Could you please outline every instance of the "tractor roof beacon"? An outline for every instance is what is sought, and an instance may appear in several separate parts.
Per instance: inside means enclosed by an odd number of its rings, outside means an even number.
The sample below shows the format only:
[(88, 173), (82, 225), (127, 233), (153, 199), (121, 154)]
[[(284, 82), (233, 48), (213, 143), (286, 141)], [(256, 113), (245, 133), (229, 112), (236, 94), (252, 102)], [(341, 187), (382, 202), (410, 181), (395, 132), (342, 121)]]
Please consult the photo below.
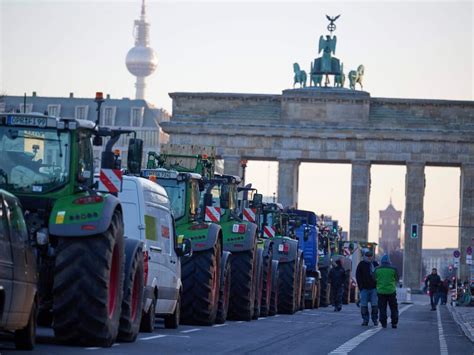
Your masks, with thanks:
[[(134, 134), (130, 130), (112, 129), (100, 126), (100, 108), (104, 101), (102, 93), (97, 93), (95, 100), (97, 104), (97, 118), (95, 123), (91, 121), (53, 117), (41, 114), (11, 113), (0, 114), (0, 188), (5, 189), (19, 198), (25, 210), (25, 216), (30, 235), (37, 249), (40, 268), (39, 323), (50, 324), (54, 318), (53, 326), (56, 337), (61, 341), (98, 346), (111, 346), (118, 334), (123, 291), (125, 255), (124, 248), (122, 209), (116, 194), (121, 189), (120, 155), (112, 148), (122, 134)], [(102, 145), (103, 138), (108, 138), (102, 157), (100, 185), (105, 192), (98, 192), (93, 180), (93, 145)], [(133, 137), (129, 143), (128, 170), (139, 174), (142, 152), (142, 141)], [(96, 305), (92, 310), (91, 299)]]

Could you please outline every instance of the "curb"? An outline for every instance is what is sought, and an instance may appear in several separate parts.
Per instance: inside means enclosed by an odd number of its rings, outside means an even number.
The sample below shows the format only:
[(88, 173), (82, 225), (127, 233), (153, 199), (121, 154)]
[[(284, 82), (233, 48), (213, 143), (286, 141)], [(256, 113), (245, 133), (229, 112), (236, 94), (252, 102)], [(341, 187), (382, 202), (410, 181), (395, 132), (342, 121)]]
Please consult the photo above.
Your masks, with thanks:
[(474, 329), (469, 323), (465, 322), (463, 322), (461, 318), (453, 308), (455, 308), (450, 304), (446, 304), (447, 307), (452, 316), (455, 321), (460, 327), (465, 335), (471, 342), (472, 343), (474, 343)]

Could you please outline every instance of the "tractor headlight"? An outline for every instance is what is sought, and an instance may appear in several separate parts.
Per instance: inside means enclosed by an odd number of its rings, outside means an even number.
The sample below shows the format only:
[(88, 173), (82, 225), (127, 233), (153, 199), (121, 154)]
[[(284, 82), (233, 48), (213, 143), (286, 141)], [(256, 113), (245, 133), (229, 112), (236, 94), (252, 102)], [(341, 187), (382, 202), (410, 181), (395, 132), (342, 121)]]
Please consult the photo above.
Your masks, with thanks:
[(38, 245), (47, 245), (49, 242), (49, 234), (47, 229), (45, 228), (41, 228), (43, 229), (38, 230), (36, 234), (36, 240)]

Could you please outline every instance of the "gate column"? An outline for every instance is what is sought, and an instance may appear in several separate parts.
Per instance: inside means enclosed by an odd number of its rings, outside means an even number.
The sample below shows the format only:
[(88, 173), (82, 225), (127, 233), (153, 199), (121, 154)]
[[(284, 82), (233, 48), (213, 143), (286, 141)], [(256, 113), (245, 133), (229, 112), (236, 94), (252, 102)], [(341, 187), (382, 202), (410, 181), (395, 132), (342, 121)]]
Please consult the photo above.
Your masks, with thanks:
[(278, 201), (285, 207), (297, 207), (298, 197), (298, 188), (299, 166), (300, 162), (296, 160), (279, 160), (278, 177)]
[(474, 215), (474, 164), (466, 164), (461, 166), (460, 197), (460, 208), (459, 225), (463, 228), (459, 228), (459, 249), (461, 253), (460, 264), (460, 279), (462, 282), (466, 281), (470, 282), (471, 274), (471, 265), (467, 265), (466, 262), (467, 248), (471, 246), (471, 249), (473, 247)]
[(370, 187), (370, 169), (371, 165), (369, 161), (352, 161), (351, 186), (351, 198), (350, 221), (350, 240), (357, 241), (368, 242), (369, 207)]
[[(403, 269), (403, 281), (404, 287), (410, 287), (413, 293), (419, 292), (421, 283), (422, 261), (422, 245), (424, 213), (423, 206), (425, 186), (425, 165), (422, 163), (407, 163), (407, 167), (405, 183), (405, 193), (406, 197), (405, 214), (404, 223), (405, 221), (404, 246)], [(418, 224), (418, 234), (416, 238), (412, 238), (411, 233), (411, 228), (412, 224)]]

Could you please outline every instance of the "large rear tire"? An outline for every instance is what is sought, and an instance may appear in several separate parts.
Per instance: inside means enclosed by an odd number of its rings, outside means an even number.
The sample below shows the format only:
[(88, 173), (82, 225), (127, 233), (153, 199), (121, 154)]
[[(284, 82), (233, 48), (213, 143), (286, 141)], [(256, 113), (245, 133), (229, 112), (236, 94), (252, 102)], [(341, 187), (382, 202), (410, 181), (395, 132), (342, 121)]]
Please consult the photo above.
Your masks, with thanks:
[(320, 289), (321, 291), (320, 284), (320, 280), (318, 280), (316, 284), (316, 297), (315, 301), (314, 308), (317, 308), (316, 309), (320, 307)]
[(258, 248), (257, 251), (257, 257), (256, 282), (255, 293), (254, 310), (253, 319), (258, 319), (260, 316), (261, 306), (263, 287), (263, 249)]
[(293, 314), (296, 312), (300, 299), (298, 293), (298, 286), (299, 278), (297, 273), (298, 269), (297, 261), (296, 259), (290, 262), (279, 263), (279, 285), (280, 283), (278, 298), (278, 312), (285, 314)]
[(268, 315), (273, 316), (277, 314), (278, 312), (278, 304), (279, 282), (279, 275), (278, 264), (279, 264), (277, 260), (272, 260), (271, 264), (272, 270), (272, 281), (271, 290), (270, 303)]
[(240, 252), (233, 252), (231, 256), (232, 272), (231, 292), (230, 297), (229, 318), (236, 320), (252, 321), (254, 310), (256, 279), (256, 250), (257, 248), (255, 243), (252, 250)]
[(269, 312), (272, 292), (272, 265), (273, 249), (274, 248), (270, 247), (267, 254), (264, 255), (263, 272), (263, 285), (261, 306), (260, 313), (260, 317), (264, 317), (268, 316)]
[(182, 278), (183, 288), (181, 310), (181, 322), (184, 324), (192, 324), (211, 325), (215, 323), (218, 307), (220, 278), (221, 245), (218, 240), (213, 248), (206, 250), (193, 253), (192, 257), (183, 259), (182, 270)]
[(313, 309), (315, 305), (315, 301), (317, 294), (316, 286), (314, 278), (305, 285), (305, 293), (306, 293), (306, 288), (308, 288), (309, 289), (308, 294), (309, 298), (310, 299), (306, 298), (306, 294), (305, 295), (305, 308), (308, 309)]
[(301, 256), (299, 264), (299, 286), (298, 291), (299, 297), (298, 310), (304, 310), (305, 292), (305, 284), (306, 266), (304, 265), (304, 261), (302, 256)]
[(124, 274), (124, 242), (122, 213), (117, 209), (113, 214), (110, 226), (104, 233), (91, 237), (59, 238), (57, 251), (53, 292), (53, 326), (56, 338), (61, 342), (93, 346), (110, 347), (114, 342), (118, 334), (123, 292)]
[(134, 342), (136, 339), (140, 329), (140, 325), (142, 316), (144, 287), (144, 258), (142, 248), (137, 248), (131, 260), (130, 266), (126, 272), (124, 286), (122, 306), (122, 310), (119, 329), (118, 340), (126, 342)]
[(227, 319), (228, 312), (229, 308), (230, 294), (231, 281), (232, 279), (230, 257), (225, 260), (225, 265), (223, 265), (221, 277), (222, 283), (221, 281), (220, 290), (218, 308), (216, 319), (216, 324), (223, 324)]

